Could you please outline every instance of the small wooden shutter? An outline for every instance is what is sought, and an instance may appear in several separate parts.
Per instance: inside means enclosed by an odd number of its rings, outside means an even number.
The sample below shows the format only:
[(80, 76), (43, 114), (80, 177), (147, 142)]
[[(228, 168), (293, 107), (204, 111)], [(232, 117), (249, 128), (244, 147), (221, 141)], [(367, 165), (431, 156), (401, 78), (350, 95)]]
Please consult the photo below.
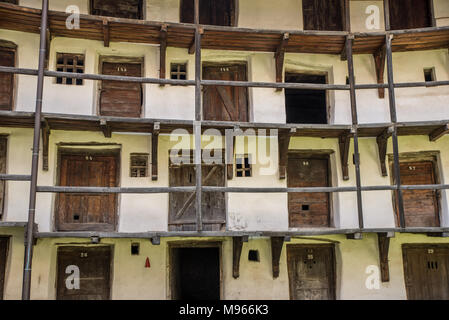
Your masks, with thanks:
[(433, 244), (411, 245), (403, 245), (403, 254), (405, 282), (407, 293), (408, 300), (449, 300), (449, 246), (441, 244), (437, 245)]
[[(110, 299), (110, 277), (111, 255), (111, 249), (109, 246), (93, 247), (82, 247), (73, 246), (69, 247), (58, 247), (57, 296), (57, 300), (106, 300)], [(80, 289), (71, 289), (67, 288), (66, 281), (71, 274), (66, 272), (68, 266), (78, 266), (80, 273)]]
[[(58, 199), (58, 203), (57, 226), (59, 231), (70, 231), (74, 230), (85, 231), (95, 230), (104, 231), (114, 231), (116, 223), (117, 196), (114, 194), (105, 194), (97, 195), (76, 193), (78, 194), (59, 194)], [(60, 186), (93, 187), (117, 187), (117, 157), (108, 155), (98, 155), (86, 153), (82, 155), (62, 154), (60, 163)]]
[[(128, 82), (108, 81), (106, 80), (102, 82), (100, 101), (100, 115), (105, 116), (130, 117), (141, 118), (142, 96), (142, 86), (140, 83)], [(103, 74), (107, 75), (130, 76), (141, 77), (141, 63), (114, 63), (104, 62), (102, 70)]]
[(334, 245), (318, 245), (316, 246), (287, 246), (287, 257), (290, 291), (290, 296), (292, 300), (335, 300), (335, 270)]
[[(7, 152), (7, 137), (3, 136), (0, 136), (0, 174), (6, 174)], [(6, 182), (4, 181), (0, 181), (0, 218), (1, 218), (4, 212), (5, 192), (5, 188)]]
[[(203, 96), (203, 116), (204, 120), (224, 121), (231, 121), (248, 122), (248, 92), (247, 88), (239, 87), (215, 86), (205, 86)], [(224, 66), (205, 66), (203, 69), (203, 79), (208, 80), (247, 81), (246, 65), (236, 65)]]
[(303, 10), (304, 30), (312, 30), (335, 31), (344, 31), (343, 15), (344, 5), (342, 0), (303, 0)]
[(91, 14), (95, 15), (115, 17), (120, 18), (139, 19), (143, 19), (143, 0), (91, 0)]
[[(436, 190), (403, 190), (403, 195), (405, 222), (406, 227), (437, 227), (440, 225), (439, 220), (439, 212), (438, 195)], [(404, 185), (427, 185), (436, 183), (435, 176), (435, 169), (432, 161), (423, 161), (419, 162), (404, 162), (400, 164), (401, 183)]]
[(390, 0), (390, 24), (391, 30), (395, 30), (430, 27), (432, 26), (431, 7), (430, 0)]
[(0, 300), (3, 300), (4, 292), (5, 275), (7, 258), (8, 249), (9, 239), (4, 237), (0, 237)]
[[(234, 13), (235, 15), (234, 2), (236, 0), (200, 0), (200, 24), (208, 25), (229, 26), (234, 26)], [(194, 23), (194, 0), (181, 0), (181, 22), (186, 23)]]
[[(291, 228), (304, 227), (330, 227), (330, 215), (329, 194), (325, 193), (288, 193), (289, 222)], [(288, 157), (288, 171), (287, 182), (289, 188), (316, 187), (329, 187), (329, 180), (328, 159), (312, 158), (306, 158), (294, 153), (290, 153)]]
[[(14, 86), (14, 75), (11, 73), (0, 73), (0, 110), (4, 110), (8, 111), (12, 110)], [(15, 52), (12, 50), (0, 48), (0, 66), (15, 67)]]

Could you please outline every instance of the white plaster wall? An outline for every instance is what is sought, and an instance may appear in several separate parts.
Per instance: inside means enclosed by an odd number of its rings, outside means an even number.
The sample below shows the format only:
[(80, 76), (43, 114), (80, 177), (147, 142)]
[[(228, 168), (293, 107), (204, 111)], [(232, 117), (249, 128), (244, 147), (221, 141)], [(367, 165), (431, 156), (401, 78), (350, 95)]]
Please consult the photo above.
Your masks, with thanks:
[(449, 2), (445, 0), (433, 0), (434, 6), (435, 15), (436, 23), (437, 26), (449, 26)]
[(0, 236), (5, 236), (10, 237), (6, 263), (5, 278), (4, 289), (3, 296), (4, 300), (17, 300), (21, 299), (24, 253), (24, 228), (16, 227), (18, 228), (9, 227), (5, 228), (0, 228)]
[[(354, 0), (350, 2), (350, 8), (351, 32), (373, 32), (378, 31), (385, 30), (383, 1), (378, 1)], [(379, 23), (379, 28), (367, 28), (367, 19), (371, 17), (371, 16), (375, 17)], [(378, 7), (378, 9), (372, 8), (368, 8), (372, 6)], [(370, 26), (373, 24), (369, 24)]]

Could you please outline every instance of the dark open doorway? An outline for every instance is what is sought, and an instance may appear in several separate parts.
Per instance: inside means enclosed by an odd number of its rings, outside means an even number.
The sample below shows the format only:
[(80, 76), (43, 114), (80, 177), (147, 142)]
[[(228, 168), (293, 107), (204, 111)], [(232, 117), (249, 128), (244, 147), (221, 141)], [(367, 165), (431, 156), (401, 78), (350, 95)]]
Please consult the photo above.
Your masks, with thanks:
[(220, 251), (219, 247), (175, 247), (171, 249), (170, 260), (170, 268), (171, 296), (173, 300), (220, 300)]
[[(328, 120), (327, 114), (326, 91), (324, 90), (289, 89), (285, 89), (285, 98), (287, 123), (310, 124), (327, 124)], [(303, 83), (326, 84), (328, 78), (325, 75), (286, 73), (285, 76), (285, 82), (290, 83)]]

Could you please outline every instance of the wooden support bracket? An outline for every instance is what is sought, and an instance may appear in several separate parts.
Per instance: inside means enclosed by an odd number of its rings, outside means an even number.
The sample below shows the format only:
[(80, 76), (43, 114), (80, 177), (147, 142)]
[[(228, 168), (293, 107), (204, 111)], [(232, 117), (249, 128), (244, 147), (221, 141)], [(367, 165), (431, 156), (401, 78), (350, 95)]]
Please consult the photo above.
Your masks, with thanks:
[[(188, 53), (189, 54), (191, 55), (195, 53), (195, 38), (193, 38), (193, 39), (189, 46)], [(202, 28), (199, 29), (201, 36), (204, 32), (204, 29)]]
[(387, 172), (386, 159), (388, 140), (391, 136), (394, 130), (394, 128), (393, 127), (389, 127), (380, 134), (376, 139), (378, 147), (378, 149), (380, 164), (382, 176), (386, 177), (388, 175)]
[[(386, 46), (384, 45), (376, 51), (373, 55), (374, 60), (375, 64), (375, 68), (377, 81), (378, 84), (384, 84), (384, 75), (386, 60)], [(384, 99), (385, 97), (385, 88), (378, 88), (378, 95), (380, 99)]]
[[(288, 46), (288, 42), (290, 37), (289, 33), (284, 33), (282, 37), (281, 41), (276, 51), (275, 55), (276, 77), (276, 82), (278, 83), (282, 83), (283, 81), (283, 76), (284, 62), (286, 47)], [(282, 91), (282, 88), (276, 88), (276, 91)]]
[(110, 31), (109, 24), (108, 20), (104, 19), (103, 20), (103, 37), (104, 47), (109, 47), (110, 45)]
[(49, 125), (46, 119), (43, 119), (42, 122), (41, 129), (42, 133), (43, 155), (43, 160), (42, 164), (43, 168), (43, 171), (48, 171), (49, 169), (49, 159), (48, 161), (49, 153), (49, 140), (51, 132), (50, 126)]
[(389, 270), (388, 255), (389, 251), (390, 239), (392, 237), (394, 237), (394, 233), (379, 233), (377, 234), (378, 238), (379, 260), (380, 261), (381, 281), (384, 282), (389, 282), (390, 280)]
[(242, 250), (243, 242), (248, 242), (248, 236), (243, 236), (245, 237), (233, 237), (233, 278), (237, 279), (241, 275), (239, 274), (240, 260)]
[(447, 124), (433, 131), (429, 136), (429, 140), (432, 142), (434, 142), (441, 138), (445, 135), (449, 133), (449, 124)]
[(345, 40), (343, 48), (341, 52), (340, 57), (341, 61), (347, 61), (347, 49), (346, 42)]
[(285, 238), (283, 237), (271, 237), (271, 243), (272, 263), (272, 268), (273, 278), (278, 278), (279, 276), (280, 271), (279, 264), (282, 250)]
[(156, 237), (152, 237), (151, 240), (152, 245), (160, 245), (160, 237), (158, 236), (154, 236)]
[(45, 69), (47, 69), (48, 71), (49, 63), (50, 48), (51, 44), (52, 36), (51, 32), (49, 28), (47, 28), (46, 31), (46, 44), (45, 61)]
[(278, 135), (279, 161), (279, 179), (284, 180), (282, 179), (286, 179), (287, 166), (288, 158), (288, 150), (291, 137), (296, 133), (296, 128), (292, 128), (289, 132), (282, 132), (280, 131)]
[(111, 128), (105, 119), (101, 119), (100, 122), (100, 126), (101, 130), (103, 133), (105, 138), (111, 138), (112, 134), (112, 132)]
[(341, 162), (343, 178), (345, 181), (349, 180), (349, 169), (348, 164), (349, 154), (349, 150), (351, 138), (351, 136), (350, 132), (349, 132), (342, 134), (339, 138), (339, 146)]
[[(161, 28), (160, 35), (160, 79), (165, 79), (166, 77), (166, 58), (167, 38), (167, 25), (163, 24)], [(162, 84), (160, 84), (160, 86), (165, 86)]]
[(160, 130), (160, 123), (155, 121), (151, 138), (151, 146), (152, 150), (151, 155), (151, 168), (152, 181), (157, 181), (158, 179), (158, 142)]

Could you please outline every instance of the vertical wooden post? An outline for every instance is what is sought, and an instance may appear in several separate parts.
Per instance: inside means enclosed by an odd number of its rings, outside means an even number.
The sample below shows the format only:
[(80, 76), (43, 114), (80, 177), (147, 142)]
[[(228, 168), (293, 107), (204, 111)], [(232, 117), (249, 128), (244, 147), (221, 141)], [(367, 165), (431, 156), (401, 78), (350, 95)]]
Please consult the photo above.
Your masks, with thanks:
[(391, 27), (390, 18), (390, 10), (389, 1), (391, 0), (384, 0), (384, 15), (385, 29), (386, 31), (390, 31)]
[(167, 38), (167, 25), (163, 24), (161, 28), (160, 35), (160, 79), (165, 79), (166, 77), (166, 58)]

